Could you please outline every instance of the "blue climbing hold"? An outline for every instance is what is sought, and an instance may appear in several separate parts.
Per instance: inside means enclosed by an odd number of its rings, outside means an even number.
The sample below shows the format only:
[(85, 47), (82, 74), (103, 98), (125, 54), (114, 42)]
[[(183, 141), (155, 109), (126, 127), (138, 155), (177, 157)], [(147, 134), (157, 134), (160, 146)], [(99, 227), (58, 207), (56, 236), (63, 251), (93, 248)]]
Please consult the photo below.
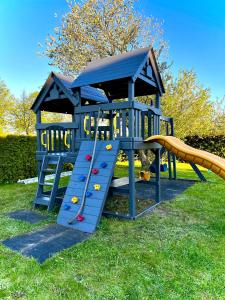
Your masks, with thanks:
[(160, 171), (162, 172), (166, 172), (167, 170), (167, 164), (165, 163), (163, 164), (161, 164), (160, 167)]
[(106, 168), (107, 167), (107, 163), (106, 162), (102, 162), (100, 165), (101, 168)]
[(70, 205), (66, 204), (65, 203), (64, 208), (66, 210), (68, 210), (72, 207)]
[(79, 181), (84, 182), (86, 179), (87, 178), (83, 175), (80, 175), (79, 177)]
[(86, 197), (91, 197), (92, 196), (92, 192), (88, 191), (86, 193)]

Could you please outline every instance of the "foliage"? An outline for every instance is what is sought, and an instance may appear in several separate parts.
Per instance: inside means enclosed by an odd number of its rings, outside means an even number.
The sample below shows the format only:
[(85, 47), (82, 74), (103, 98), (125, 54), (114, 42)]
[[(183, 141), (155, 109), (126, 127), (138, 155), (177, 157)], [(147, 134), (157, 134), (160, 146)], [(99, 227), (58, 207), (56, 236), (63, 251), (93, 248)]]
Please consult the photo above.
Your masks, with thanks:
[[(63, 17), (61, 25), (54, 30), (54, 35), (49, 35), (46, 41), (44, 53), (50, 58), (51, 64), (57, 66), (66, 74), (77, 74), (81, 69), (85, 67), (88, 62), (95, 59), (118, 54), (137, 48), (151, 44), (156, 48), (156, 54), (158, 58), (163, 58), (167, 49), (167, 43), (163, 36), (162, 22), (152, 17), (148, 18), (138, 13), (134, 8), (134, 4), (135, 0), (91, 0), (83, 1), (75, 0), (69, 2), (69, 12)], [(161, 65), (161, 69), (166, 69), (167, 65), (164, 61)]]
[(18, 136), (10, 135), (5, 137), (0, 137), (0, 182), (15, 182), (19, 179), (23, 179), (36, 176), (37, 174), (37, 168), (35, 156), (36, 146), (36, 137)]
[(9, 112), (9, 115), (11, 115), (13, 122), (13, 127), (16, 132), (20, 134), (24, 134), (29, 135), (34, 133), (35, 131), (35, 115), (31, 109), (30, 109), (38, 93), (36, 92), (31, 93), (27, 96), (25, 92), (23, 92), (21, 98), (22, 99), (16, 99), (14, 102), (12, 107)]
[(190, 135), (199, 135), (206, 134), (210, 133), (213, 127), (213, 106), (210, 100), (210, 94), (209, 90), (202, 87), (198, 82), (196, 73), (193, 70), (189, 71), (185, 70), (181, 70), (178, 75), (177, 79), (171, 76), (169, 80), (166, 83), (166, 94), (162, 98), (162, 108), (164, 116), (169, 116), (174, 118), (175, 135), (180, 138)]
[(221, 135), (225, 134), (225, 96), (220, 100), (217, 99), (214, 104), (214, 128), (213, 130), (214, 134), (218, 134), (216, 135), (223, 134)]
[[(18, 252), (14, 252), (1, 244), (1, 280), (0, 299), (52, 299), (56, 300), (69, 299), (83, 300), (90, 299), (96, 300), (101, 299), (118, 299), (122, 300), (129, 299), (225, 299), (224, 282), (224, 230), (225, 186), (222, 180), (205, 171), (204, 175), (210, 179), (211, 183), (199, 183), (194, 185), (172, 201), (167, 201), (159, 206), (150, 214), (133, 222), (109, 218), (102, 218), (98, 231), (84, 242), (58, 253), (41, 265), (31, 258), (25, 257)], [(25, 185), (12, 184), (0, 186), (0, 208), (2, 213), (0, 221), (0, 241), (42, 228), (48, 223), (53, 223), (56, 218), (56, 214), (48, 214), (50, 220), (34, 224), (11, 219), (6, 214), (10, 212), (21, 209), (31, 209), (37, 185)], [(178, 171), (180, 177), (195, 176), (189, 165), (180, 164)], [(123, 176), (123, 171), (128, 172), (127, 168), (116, 169), (116, 176)], [(40, 213), (47, 214), (43, 209)]]
[(0, 134), (6, 131), (6, 128), (9, 122), (9, 120), (7, 112), (10, 108), (12, 104), (13, 98), (13, 97), (10, 92), (10, 91), (4, 82), (0, 80)]
[(198, 149), (207, 151), (214, 154), (219, 156), (225, 158), (225, 135), (222, 135), (218, 136), (188, 136), (184, 138), (185, 143), (186, 143), (191, 146)]

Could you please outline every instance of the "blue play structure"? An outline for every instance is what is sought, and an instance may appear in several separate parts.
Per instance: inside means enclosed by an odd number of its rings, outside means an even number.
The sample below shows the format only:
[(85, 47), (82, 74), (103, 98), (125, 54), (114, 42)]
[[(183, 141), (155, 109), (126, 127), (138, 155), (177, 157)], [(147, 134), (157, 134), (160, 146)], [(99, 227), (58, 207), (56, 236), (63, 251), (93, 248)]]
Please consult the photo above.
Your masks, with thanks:
[[(86, 232), (94, 232), (102, 214), (129, 219), (134, 219), (152, 210), (161, 200), (161, 188), (160, 171), (167, 171), (169, 180), (176, 179), (176, 162), (175, 155), (164, 147), (158, 142), (146, 140), (163, 132), (168, 136), (174, 136), (173, 119), (162, 115), (160, 103), (160, 97), (164, 94), (164, 89), (154, 53), (152, 48), (143, 48), (127, 53), (90, 62), (81, 74), (75, 79), (58, 74), (51, 73), (40, 92), (31, 109), (36, 113), (37, 145), (36, 157), (38, 162), (39, 182), (36, 196), (34, 200), (34, 206), (44, 205), (51, 211), (57, 203), (61, 205), (57, 220), (59, 224)], [(138, 150), (151, 150), (155, 157), (150, 168), (155, 175), (147, 184), (155, 193), (154, 204), (150, 204), (141, 211), (137, 211), (136, 183), (143, 180), (135, 177), (134, 158)], [(128, 213), (116, 212), (105, 209), (105, 203), (109, 194), (113, 201), (114, 196), (121, 193), (127, 196)], [(114, 177), (114, 170), (119, 151), (123, 152), (127, 156), (129, 164), (129, 177), (119, 178)], [(42, 111), (61, 113), (71, 115), (71, 121), (64, 123), (42, 123)], [(67, 187), (59, 187), (60, 175), (66, 162), (73, 164), (74, 168)], [(56, 174), (53, 184), (45, 181), (46, 174)], [(192, 165), (199, 177), (204, 180), (203, 176), (194, 163)], [(168, 165), (162, 164), (161, 159), (163, 153), (167, 157)], [(138, 101), (140, 96), (145, 96), (146, 104)]]

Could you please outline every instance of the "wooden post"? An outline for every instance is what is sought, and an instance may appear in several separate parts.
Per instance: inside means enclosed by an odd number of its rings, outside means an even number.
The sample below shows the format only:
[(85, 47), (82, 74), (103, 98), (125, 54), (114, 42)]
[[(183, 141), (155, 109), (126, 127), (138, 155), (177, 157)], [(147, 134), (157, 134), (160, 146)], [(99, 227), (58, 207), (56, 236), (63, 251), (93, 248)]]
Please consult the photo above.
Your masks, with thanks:
[[(41, 133), (39, 129), (37, 129), (37, 151), (41, 151), (42, 147), (41, 142)], [(36, 114), (36, 125), (40, 124), (41, 122), (41, 112), (39, 109)], [(38, 167), (37, 173), (38, 171), (38, 179), (40, 175), (41, 165), (42, 164), (40, 160), (38, 160), (37, 169)]]
[(161, 200), (161, 193), (160, 176), (160, 149), (156, 149), (155, 155), (156, 165), (156, 201), (158, 204)]
[(129, 150), (128, 152), (129, 170), (129, 214), (132, 219), (134, 219), (136, 215), (136, 191), (135, 187), (134, 164), (134, 150)]
[[(136, 194), (135, 183), (134, 164), (134, 153), (133, 144), (128, 152), (129, 168), (129, 214), (132, 219), (134, 219), (136, 215)], [(130, 109), (129, 110), (129, 136), (133, 141), (134, 135), (134, 109), (132, 108)], [(128, 83), (128, 100), (131, 104), (134, 100), (134, 83), (131, 79)]]
[[(73, 152), (75, 152), (75, 144), (76, 134), (76, 130), (74, 127), (72, 130), (72, 141), (71, 150), (70, 148), (71, 152), (75, 153)], [(72, 121), (74, 125), (76, 121), (76, 119), (75, 114), (76, 110), (75, 106), (74, 108), (74, 111), (72, 117)]]
[[(161, 107), (161, 102), (160, 95), (158, 92), (156, 95), (156, 108), (160, 109)], [(157, 125), (156, 126), (157, 130), (156, 128), (156, 134), (160, 134), (160, 116), (157, 115), (156, 120)]]

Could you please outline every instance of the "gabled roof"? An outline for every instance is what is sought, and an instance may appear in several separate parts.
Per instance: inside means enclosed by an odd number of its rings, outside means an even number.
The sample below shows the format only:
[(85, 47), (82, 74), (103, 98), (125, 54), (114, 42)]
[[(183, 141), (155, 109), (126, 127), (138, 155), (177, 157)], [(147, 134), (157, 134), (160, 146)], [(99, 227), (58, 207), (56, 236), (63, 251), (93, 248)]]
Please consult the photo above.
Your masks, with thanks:
[[(35, 113), (41, 105), (47, 111), (64, 112), (69, 112), (73, 110), (73, 106), (76, 104), (77, 100), (71, 88), (71, 84), (73, 83), (74, 79), (71, 77), (62, 75), (62, 74), (51, 72), (49, 76), (38, 95), (31, 108)], [(108, 99), (103, 93), (103, 92), (95, 88), (89, 86), (85, 86), (81, 88), (81, 101), (92, 101), (100, 103), (108, 103)], [(49, 95), (54, 87), (55, 84), (61, 91), (64, 95), (59, 95), (57, 99), (50, 99)]]
[(79, 87), (91, 84), (109, 81), (124, 78), (130, 77), (134, 76), (138, 69), (141, 64), (147, 57), (150, 48), (142, 48), (131, 52), (128, 52), (114, 56), (107, 57), (96, 61), (90, 62), (84, 70), (72, 84), (72, 88)]
[(152, 93), (153, 93), (158, 89), (161, 94), (164, 93), (164, 90), (161, 78), (155, 58), (153, 50), (151, 47), (148, 47), (135, 50), (131, 52), (124, 53), (119, 55), (108, 57), (98, 60), (89, 63), (82, 73), (75, 79), (71, 86), (72, 88), (76, 88), (88, 85), (92, 85), (96, 87), (102, 87), (105, 91), (107, 95), (107, 91), (111, 94), (108, 90), (107, 83), (115, 81), (120, 82), (117, 84), (117, 88), (121, 88), (124, 83), (124, 78), (131, 78), (135, 81), (138, 77), (138, 74), (141, 72), (148, 61), (152, 69), (154, 80), (151, 81), (152, 85), (155, 89)]
[[(94, 88), (90, 86), (83, 86), (81, 89), (81, 99), (89, 100), (102, 103), (108, 103), (108, 99), (103, 93), (103, 92), (98, 89)], [(70, 92), (72, 92), (71, 87), (74, 80), (72, 77), (61, 75), (63, 74), (57, 73), (53, 73), (64, 85)]]

